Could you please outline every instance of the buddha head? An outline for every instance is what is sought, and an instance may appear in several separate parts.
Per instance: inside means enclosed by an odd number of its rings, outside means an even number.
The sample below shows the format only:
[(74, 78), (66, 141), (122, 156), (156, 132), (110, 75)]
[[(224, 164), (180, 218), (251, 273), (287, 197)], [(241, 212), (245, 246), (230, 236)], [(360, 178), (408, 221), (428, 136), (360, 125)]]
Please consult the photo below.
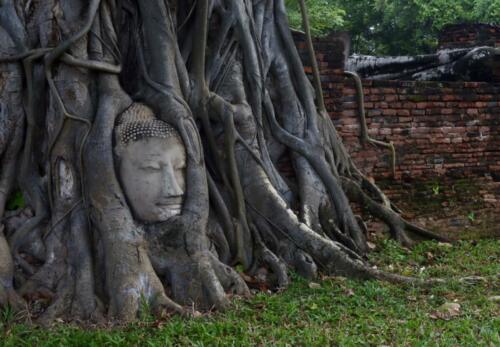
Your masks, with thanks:
[(118, 176), (129, 204), (135, 217), (145, 223), (155, 223), (165, 221), (171, 217), (181, 214), (185, 188), (186, 155), (184, 145), (178, 131), (167, 123), (157, 119), (150, 108), (140, 103), (135, 103), (120, 115), (115, 130), (115, 154), (117, 165)]

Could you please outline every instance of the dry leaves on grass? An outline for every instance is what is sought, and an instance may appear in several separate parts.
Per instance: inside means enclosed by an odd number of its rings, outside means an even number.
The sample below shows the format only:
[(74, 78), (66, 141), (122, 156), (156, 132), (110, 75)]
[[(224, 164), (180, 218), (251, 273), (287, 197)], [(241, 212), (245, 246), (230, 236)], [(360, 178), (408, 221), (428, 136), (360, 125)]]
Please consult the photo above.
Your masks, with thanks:
[(321, 287), (322, 286), (318, 283), (312, 282), (310, 282), (308, 286), (310, 287), (308, 288), (315, 289), (320, 289)]
[(432, 319), (436, 319), (449, 320), (453, 318), (457, 317), (461, 315), (461, 305), (457, 303), (446, 303), (442, 305), (435, 311), (433, 312), (428, 316)]

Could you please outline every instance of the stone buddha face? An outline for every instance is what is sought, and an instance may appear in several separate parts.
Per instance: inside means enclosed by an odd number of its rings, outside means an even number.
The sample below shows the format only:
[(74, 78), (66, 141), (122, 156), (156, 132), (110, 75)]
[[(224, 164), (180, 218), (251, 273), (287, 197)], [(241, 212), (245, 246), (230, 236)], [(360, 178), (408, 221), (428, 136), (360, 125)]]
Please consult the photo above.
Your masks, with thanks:
[(123, 190), (135, 217), (145, 223), (155, 223), (165, 221), (171, 217), (181, 214), (185, 190), (185, 179), (186, 157), (184, 145), (177, 131), (169, 124), (155, 118), (151, 110), (147, 106), (135, 103), (122, 114), (115, 130), (117, 165), (118, 174)]

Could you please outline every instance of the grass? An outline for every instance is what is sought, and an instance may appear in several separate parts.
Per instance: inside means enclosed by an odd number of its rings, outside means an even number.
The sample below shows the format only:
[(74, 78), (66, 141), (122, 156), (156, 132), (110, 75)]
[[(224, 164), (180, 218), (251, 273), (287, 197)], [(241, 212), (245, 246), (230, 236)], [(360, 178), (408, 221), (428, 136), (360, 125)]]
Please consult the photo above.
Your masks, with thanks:
[[(500, 303), (491, 301), (491, 297), (500, 295), (500, 240), (481, 240), (476, 242), (465, 241), (449, 247), (432, 242), (425, 242), (410, 251), (400, 247), (392, 241), (380, 241), (371, 256), (371, 262), (380, 268), (415, 276), (449, 278), (449, 282), (430, 288), (417, 288), (370, 281), (362, 282), (338, 278), (326, 278), (313, 285), (295, 275), (290, 289), (278, 294), (259, 293), (249, 300), (237, 299), (230, 310), (191, 320), (175, 317), (163, 322), (159, 322), (148, 316), (143, 317), (141, 322), (122, 328), (86, 330), (72, 326), (62, 325), (49, 330), (12, 323), (13, 316), (8, 312), (0, 318), (0, 346), (162, 346), (181, 345), (210, 346), (214, 345), (233, 346), (261, 345), (320, 346), (334, 345), (349, 346), (371, 345), (416, 346), (500, 346)], [(443, 319), (437, 318), (435, 314), (441, 305), (448, 302), (459, 303), (461, 307), (458, 316)], [(486, 279), (473, 285), (459, 282), (452, 279), (472, 275), (482, 276)]]

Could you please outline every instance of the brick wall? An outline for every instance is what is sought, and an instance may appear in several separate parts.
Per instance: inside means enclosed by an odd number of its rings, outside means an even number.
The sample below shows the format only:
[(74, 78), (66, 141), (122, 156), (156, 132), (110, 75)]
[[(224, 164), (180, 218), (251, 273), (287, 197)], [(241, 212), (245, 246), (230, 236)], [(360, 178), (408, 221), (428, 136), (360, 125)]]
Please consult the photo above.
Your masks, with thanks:
[[(397, 155), (396, 175), (403, 180), (407, 177), (422, 179), (440, 176), (453, 178), (471, 176), (492, 176), (496, 179), (500, 179), (500, 83), (493, 84), (474, 82), (446, 82), (380, 81), (364, 80), (364, 89), (367, 120), (370, 136), (381, 141), (393, 141), (396, 147)], [(321, 71), (326, 105), (336, 126), (355, 162), (366, 173), (380, 179), (391, 176), (390, 159), (389, 151), (368, 145), (363, 149), (359, 140), (359, 130), (358, 107), (353, 83), (343, 77), (342, 73), (346, 56), (347, 39), (345, 34), (314, 41)], [(305, 63), (306, 72), (310, 72), (302, 35), (295, 34), (297, 45)]]
[[(392, 141), (395, 145), (397, 153), (396, 173), (398, 178), (426, 178), (438, 176), (463, 177), (474, 175), (481, 176), (488, 174), (500, 178), (500, 85), (472, 82), (438, 83), (434, 82), (376, 81), (364, 81), (364, 88), (367, 122), (370, 136), (381, 141)], [(332, 115), (338, 130), (355, 161), (365, 172), (378, 178), (390, 176), (390, 157), (387, 150), (375, 148), (370, 145), (363, 149), (359, 141), (359, 126), (357, 105), (353, 83), (344, 82), (342, 101)]]
[(451, 25), (445, 26), (439, 35), (439, 47), (443, 49), (446, 48), (458, 48), (482, 46), (487, 46), (500, 47), (500, 26), (485, 24), (459, 24), (457, 25)]
[[(316, 57), (320, 70), (329, 72), (330, 73), (342, 73), (347, 58), (349, 54), (350, 46), (350, 36), (346, 33), (340, 32), (338, 33), (333, 33), (325, 37), (319, 38), (314, 38), (313, 41), (316, 53)], [(311, 73), (310, 61), (306, 45), (304, 33), (293, 31), (293, 37), (302, 60), (304, 63), (306, 73)]]

